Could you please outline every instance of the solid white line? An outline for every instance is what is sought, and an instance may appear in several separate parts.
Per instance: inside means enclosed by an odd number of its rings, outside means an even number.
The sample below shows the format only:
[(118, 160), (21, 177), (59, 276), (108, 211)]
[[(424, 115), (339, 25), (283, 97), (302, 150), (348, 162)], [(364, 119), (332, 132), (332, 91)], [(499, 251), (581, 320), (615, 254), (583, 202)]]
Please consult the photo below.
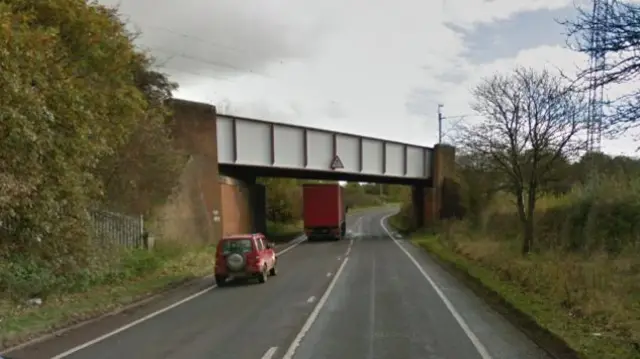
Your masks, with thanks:
[(299, 245), (306, 240), (306, 237), (301, 237), (303, 238), (297, 241), (298, 242), (293, 242), (291, 245), (277, 253), (279, 255), (286, 253)]
[(387, 234), (394, 242), (407, 256), (433, 288), (443, 302), (454, 318), (470, 340), (482, 358), (483, 359), (493, 359), (484, 345), (480, 341), (470, 328), (466, 322), (446, 296), (415, 258), (409, 253), (399, 241), (395, 239), (387, 228), (384, 223), (386, 219), (394, 214), (391, 214), (384, 217), (380, 220), (380, 225)]
[(314, 302), (316, 298), (315, 296), (310, 296), (312, 297), (308, 298), (307, 303), (312, 303)]
[[(66, 357), (79, 351), (113, 336), (159, 315), (207, 293), (217, 287), (215, 284), (210, 287), (200, 291), (170, 305), (127, 324), (116, 329), (68, 350), (51, 358), (52, 359), (61, 359)], [(305, 240), (304, 238), (281, 251), (276, 254), (281, 255), (289, 251), (297, 246)]]
[(262, 359), (272, 359), (275, 354), (278, 348), (276, 347), (270, 347), (261, 358)]
[(302, 340), (317, 318), (321, 310), (326, 303), (340, 275), (344, 269), (348, 261), (349, 257), (346, 257), (340, 266), (334, 277), (325, 292), (316, 305), (314, 309), (310, 315), (307, 319), (302, 328), (293, 341), (286, 352), (282, 359), (293, 359), (293, 357), (297, 348), (300, 344)]

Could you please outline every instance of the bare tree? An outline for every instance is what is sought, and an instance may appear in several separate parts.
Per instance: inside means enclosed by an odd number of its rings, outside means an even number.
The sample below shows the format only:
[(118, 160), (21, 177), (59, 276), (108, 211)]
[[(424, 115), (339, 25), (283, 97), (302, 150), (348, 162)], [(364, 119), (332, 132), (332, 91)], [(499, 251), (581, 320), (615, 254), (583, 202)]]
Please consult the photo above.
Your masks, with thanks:
[(576, 150), (580, 144), (576, 136), (583, 128), (586, 104), (581, 95), (575, 91), (558, 76), (553, 75), (546, 71), (538, 72), (531, 69), (519, 68), (509, 75), (495, 75), (486, 79), (473, 90), (474, 101), (473, 108), (484, 118), (479, 123), (466, 125), (459, 133), (458, 145), (467, 151), (486, 157), (495, 167), (494, 171), (504, 177), (498, 176), (495, 180), (505, 182), (498, 185), (514, 196), (518, 215), (522, 225), (523, 241), (522, 250), (523, 254), (530, 252), (534, 241), (534, 214), (541, 187), (549, 180), (554, 164)]
[[(608, 85), (637, 82), (640, 78), (640, 4), (615, 0), (600, 0), (598, 13), (595, 15), (590, 11), (578, 9), (579, 14), (576, 20), (560, 22), (567, 27), (570, 48), (588, 55), (600, 54), (605, 57), (604, 64), (584, 69), (578, 73), (578, 79), (584, 81), (586, 90)], [(607, 114), (603, 124), (605, 130), (611, 134), (617, 134), (626, 130), (640, 125), (640, 91), (637, 87), (618, 98), (610, 99), (611, 111)]]

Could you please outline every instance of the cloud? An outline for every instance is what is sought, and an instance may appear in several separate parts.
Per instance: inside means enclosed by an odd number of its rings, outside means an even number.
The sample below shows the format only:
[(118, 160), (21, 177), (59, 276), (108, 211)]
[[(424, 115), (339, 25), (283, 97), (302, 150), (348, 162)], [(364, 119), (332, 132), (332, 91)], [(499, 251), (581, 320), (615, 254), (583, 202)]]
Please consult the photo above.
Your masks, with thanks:
[(520, 51), (545, 45), (556, 45), (566, 42), (565, 28), (558, 22), (574, 18), (576, 14), (575, 7), (569, 7), (552, 9), (546, 8), (533, 11), (516, 13), (506, 20), (488, 23), (480, 23), (470, 29), (453, 24), (449, 25), (453, 30), (460, 33), (467, 47), (463, 55), (472, 63), (487, 63), (499, 58), (510, 58), (516, 56)]
[[(101, 0), (102, 5), (119, 6), (121, 12), (133, 28), (141, 32), (138, 42), (141, 46), (150, 49), (169, 70), (183, 74), (211, 76), (224, 76), (241, 73), (261, 73), (268, 64), (294, 58), (303, 58), (313, 55), (315, 42), (321, 37), (325, 27), (329, 25), (327, 15), (321, 6), (311, 6), (307, 8), (314, 16), (305, 16), (297, 2), (275, 0), (263, 1), (250, 0), (244, 1), (219, 0), (215, 1), (183, 0), (178, 3), (170, 0)], [(282, 16), (288, 11), (292, 11), (297, 16)]]
[[(507, 73), (517, 66), (524, 66), (539, 70), (545, 69), (557, 73), (561, 71), (569, 76), (574, 76), (579, 69), (587, 65), (588, 59), (586, 55), (572, 51), (562, 46), (550, 46), (546, 45), (520, 51), (514, 57), (499, 59), (487, 64), (471, 65), (464, 70), (469, 75), (464, 83), (444, 89), (440, 94), (446, 104), (445, 110), (452, 115), (473, 113), (470, 104), (473, 100), (470, 90), (479, 84), (482, 79), (497, 73)], [(602, 145), (604, 151), (614, 154), (633, 154), (638, 146), (633, 139), (640, 135), (640, 131), (630, 131), (629, 133), (614, 139), (604, 139)], [(612, 99), (628, 93), (637, 87), (632, 82), (608, 87), (606, 92)], [(445, 124), (445, 129), (450, 129), (457, 122), (451, 121)], [(464, 121), (469, 122), (477, 121), (478, 119), (471, 117)]]
[[(208, 2), (184, 0), (178, 4), (168, 0), (122, 0), (121, 10), (144, 31), (140, 41), (160, 58), (168, 60), (164, 69), (182, 85), (178, 97), (224, 105), (225, 112), (280, 122), (288, 122), (431, 146), (437, 139), (437, 103), (444, 103), (446, 114), (455, 115), (469, 113), (469, 91), (482, 77), (497, 71), (508, 71), (516, 64), (568, 68), (579, 56), (558, 46), (561, 36), (550, 30), (554, 15), (569, 11), (575, 0), (492, 0), (439, 0), (435, 2), (420, 0), (400, 0), (392, 2), (372, 2), (364, 0), (247, 0), (243, 1), (219, 0)], [(534, 21), (547, 21), (543, 29), (536, 29)]]
[(474, 28), (478, 25), (507, 20), (516, 15), (528, 12), (533, 12), (541, 10), (556, 10), (576, 6), (582, 6), (590, 2), (586, 0), (524, 0), (520, 1), (504, 0), (443, 0), (442, 5), (443, 11), (446, 16), (446, 21), (468, 29)]

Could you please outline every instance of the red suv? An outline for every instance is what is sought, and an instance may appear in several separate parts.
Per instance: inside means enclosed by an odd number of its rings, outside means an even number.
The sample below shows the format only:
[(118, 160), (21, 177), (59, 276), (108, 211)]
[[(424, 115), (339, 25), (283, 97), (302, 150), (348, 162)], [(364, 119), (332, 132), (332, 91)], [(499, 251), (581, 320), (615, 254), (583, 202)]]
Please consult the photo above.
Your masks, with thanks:
[(257, 278), (260, 283), (266, 282), (269, 275), (273, 276), (277, 275), (276, 256), (273, 243), (267, 241), (263, 234), (251, 234), (237, 235), (226, 237), (219, 241), (217, 246), (215, 268), (215, 279), (218, 286), (221, 287), (227, 283), (227, 280)]

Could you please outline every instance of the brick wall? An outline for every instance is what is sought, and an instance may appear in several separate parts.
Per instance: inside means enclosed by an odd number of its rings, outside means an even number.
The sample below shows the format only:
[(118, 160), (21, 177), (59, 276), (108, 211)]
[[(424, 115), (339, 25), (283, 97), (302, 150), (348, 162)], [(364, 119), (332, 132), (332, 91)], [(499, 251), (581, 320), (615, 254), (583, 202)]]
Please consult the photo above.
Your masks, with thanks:
[(244, 233), (250, 233), (252, 229), (251, 209), (249, 205), (249, 191), (246, 185), (241, 181), (225, 176), (220, 176), (219, 182), (221, 195), (222, 213), (222, 236)]
[(217, 150), (216, 111), (214, 106), (206, 104), (175, 99), (170, 101), (170, 106), (173, 112), (173, 131), (177, 145), (190, 155), (190, 161), (185, 170), (187, 177), (179, 190), (182, 196), (188, 198), (190, 209), (193, 214), (195, 226), (205, 242), (216, 242), (222, 234), (221, 215), (222, 211), (220, 186), (217, 179), (219, 174), (217, 158)]
[(177, 145), (188, 153), (190, 158), (183, 172), (180, 185), (164, 209), (163, 230), (165, 236), (182, 240), (187, 238), (203, 242), (213, 243), (225, 235), (252, 232), (252, 221), (249, 203), (249, 190), (244, 182), (225, 176), (220, 176), (217, 159), (217, 150), (216, 111), (213, 105), (175, 99), (169, 102), (173, 113), (173, 130)]

